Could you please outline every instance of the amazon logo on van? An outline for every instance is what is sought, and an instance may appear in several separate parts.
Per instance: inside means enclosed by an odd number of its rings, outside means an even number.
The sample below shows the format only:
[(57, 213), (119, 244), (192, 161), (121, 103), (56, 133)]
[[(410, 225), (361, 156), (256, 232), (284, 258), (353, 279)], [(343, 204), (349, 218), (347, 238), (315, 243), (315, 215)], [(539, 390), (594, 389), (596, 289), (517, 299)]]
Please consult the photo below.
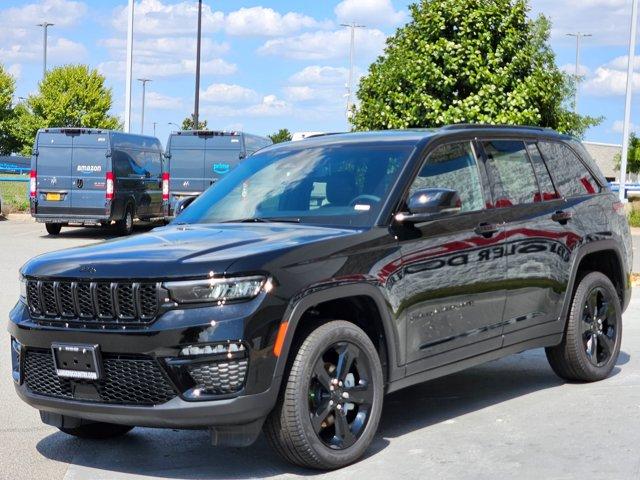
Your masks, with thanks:
[(226, 163), (215, 163), (213, 166), (213, 172), (219, 174), (224, 174), (230, 171), (230, 164)]
[(77, 167), (77, 171), (80, 172), (90, 172), (88, 173), (95, 172), (101, 172), (102, 170), (102, 166), (100, 165), (78, 165)]

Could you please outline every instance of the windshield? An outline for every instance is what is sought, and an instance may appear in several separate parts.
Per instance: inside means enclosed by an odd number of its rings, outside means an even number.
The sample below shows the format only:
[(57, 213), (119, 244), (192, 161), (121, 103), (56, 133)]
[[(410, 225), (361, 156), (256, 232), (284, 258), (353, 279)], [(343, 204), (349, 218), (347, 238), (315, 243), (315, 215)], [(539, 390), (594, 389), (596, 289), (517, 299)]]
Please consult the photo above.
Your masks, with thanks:
[(178, 223), (214, 223), (257, 220), (270, 221), (296, 221), (323, 225), (360, 227), (373, 225), (380, 211), (382, 204), (401, 169), (413, 149), (413, 145), (397, 144), (393, 146), (367, 145), (339, 145), (305, 148), (295, 147), (272, 149), (250, 157), (197, 199), (178, 219)]

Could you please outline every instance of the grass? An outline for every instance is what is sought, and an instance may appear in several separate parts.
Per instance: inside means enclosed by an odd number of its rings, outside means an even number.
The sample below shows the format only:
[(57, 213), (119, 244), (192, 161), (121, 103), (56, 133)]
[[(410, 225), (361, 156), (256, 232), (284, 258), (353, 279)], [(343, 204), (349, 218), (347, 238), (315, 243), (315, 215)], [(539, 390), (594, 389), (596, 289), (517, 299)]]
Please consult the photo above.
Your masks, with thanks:
[[(4, 182), (0, 181), (0, 196), (2, 200), (2, 213), (6, 214), (10, 213), (25, 212), (29, 211), (29, 201), (27, 195), (29, 184), (22, 182)], [(0, 177), (29, 178), (23, 175), (0, 174)]]

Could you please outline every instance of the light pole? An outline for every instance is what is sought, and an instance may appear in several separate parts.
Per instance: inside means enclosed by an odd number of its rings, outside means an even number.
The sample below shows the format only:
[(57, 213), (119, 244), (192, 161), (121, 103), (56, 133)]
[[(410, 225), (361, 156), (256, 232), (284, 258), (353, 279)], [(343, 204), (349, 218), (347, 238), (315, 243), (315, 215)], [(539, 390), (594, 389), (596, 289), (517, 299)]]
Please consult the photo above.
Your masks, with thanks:
[(153, 135), (155, 138), (156, 134), (156, 127), (158, 123), (159, 122), (153, 122)]
[(634, 69), (635, 63), (635, 52), (638, 12), (638, 0), (633, 0), (632, 7), (628, 64), (627, 73), (626, 92), (625, 109), (623, 131), (623, 144), (621, 158), (619, 193), (619, 197), (622, 202), (626, 202), (626, 179), (629, 143), (631, 115), (631, 107)]
[(52, 26), (55, 24), (44, 21), (43, 23), (37, 24), (37, 26), (43, 27), (43, 81), (45, 77), (47, 70), (47, 49), (48, 31), (48, 27)]
[(352, 105), (353, 79), (354, 67), (355, 41), (355, 32), (356, 28), (365, 28), (365, 26), (353, 22), (350, 24), (341, 24), (341, 26), (350, 28), (350, 36), (349, 75), (347, 87), (347, 95), (346, 115), (348, 123), (350, 124), (351, 111)]
[(198, 10), (197, 33), (196, 63), (195, 94), (194, 109), (193, 118), (194, 130), (198, 130), (199, 120), (199, 100), (200, 78), (201, 43), (201, 31), (202, 9), (202, 0), (199, 0)]
[(575, 80), (574, 105), (574, 112), (577, 113), (578, 111), (578, 99), (579, 77), (580, 77), (579, 73), (581, 42), (582, 38), (592, 37), (592, 34), (578, 32), (576, 33), (568, 33), (567, 36), (574, 37), (576, 38), (576, 51), (575, 74), (574, 76)]
[(132, 85), (133, 75), (132, 71), (133, 57), (133, 39), (134, 17), (134, 0), (129, 0), (128, 7), (127, 53), (126, 60), (126, 71), (125, 94), (125, 101), (124, 128), (125, 132), (130, 133), (131, 129), (131, 115)]
[(174, 126), (178, 129), (176, 130), (181, 130), (182, 128), (177, 124), (172, 122), (168, 122), (168, 125)]
[(145, 107), (146, 85), (147, 83), (152, 81), (151, 79), (145, 78), (138, 78), (137, 80), (141, 82), (142, 84), (142, 98), (141, 119), (141, 134), (144, 133), (144, 123)]

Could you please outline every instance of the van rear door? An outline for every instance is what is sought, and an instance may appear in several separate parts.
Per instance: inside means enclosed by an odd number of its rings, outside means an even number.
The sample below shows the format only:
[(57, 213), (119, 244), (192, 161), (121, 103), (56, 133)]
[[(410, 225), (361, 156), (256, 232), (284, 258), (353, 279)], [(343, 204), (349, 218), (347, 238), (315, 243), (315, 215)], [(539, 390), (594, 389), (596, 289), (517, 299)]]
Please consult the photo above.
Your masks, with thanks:
[(173, 200), (185, 194), (198, 194), (204, 191), (205, 185), (203, 176), (205, 149), (205, 138), (195, 135), (176, 135), (171, 139), (169, 164), (170, 182), (170, 190)]
[(106, 175), (108, 168), (107, 152), (109, 151), (109, 139), (107, 134), (90, 133), (92, 134), (84, 134), (73, 137), (72, 172), (71, 193), (71, 206), (74, 215), (102, 217), (107, 215), (105, 209)]
[(207, 188), (236, 167), (241, 160), (240, 155), (242, 150), (241, 137), (238, 135), (224, 135), (220, 136), (213, 136), (206, 139), (206, 149), (204, 165), (204, 170), (205, 188)]
[(37, 177), (37, 207), (36, 214), (49, 215), (63, 215), (68, 214), (71, 207), (72, 161), (73, 137), (58, 133), (50, 133), (42, 132), (38, 134), (37, 153), (35, 158)]

